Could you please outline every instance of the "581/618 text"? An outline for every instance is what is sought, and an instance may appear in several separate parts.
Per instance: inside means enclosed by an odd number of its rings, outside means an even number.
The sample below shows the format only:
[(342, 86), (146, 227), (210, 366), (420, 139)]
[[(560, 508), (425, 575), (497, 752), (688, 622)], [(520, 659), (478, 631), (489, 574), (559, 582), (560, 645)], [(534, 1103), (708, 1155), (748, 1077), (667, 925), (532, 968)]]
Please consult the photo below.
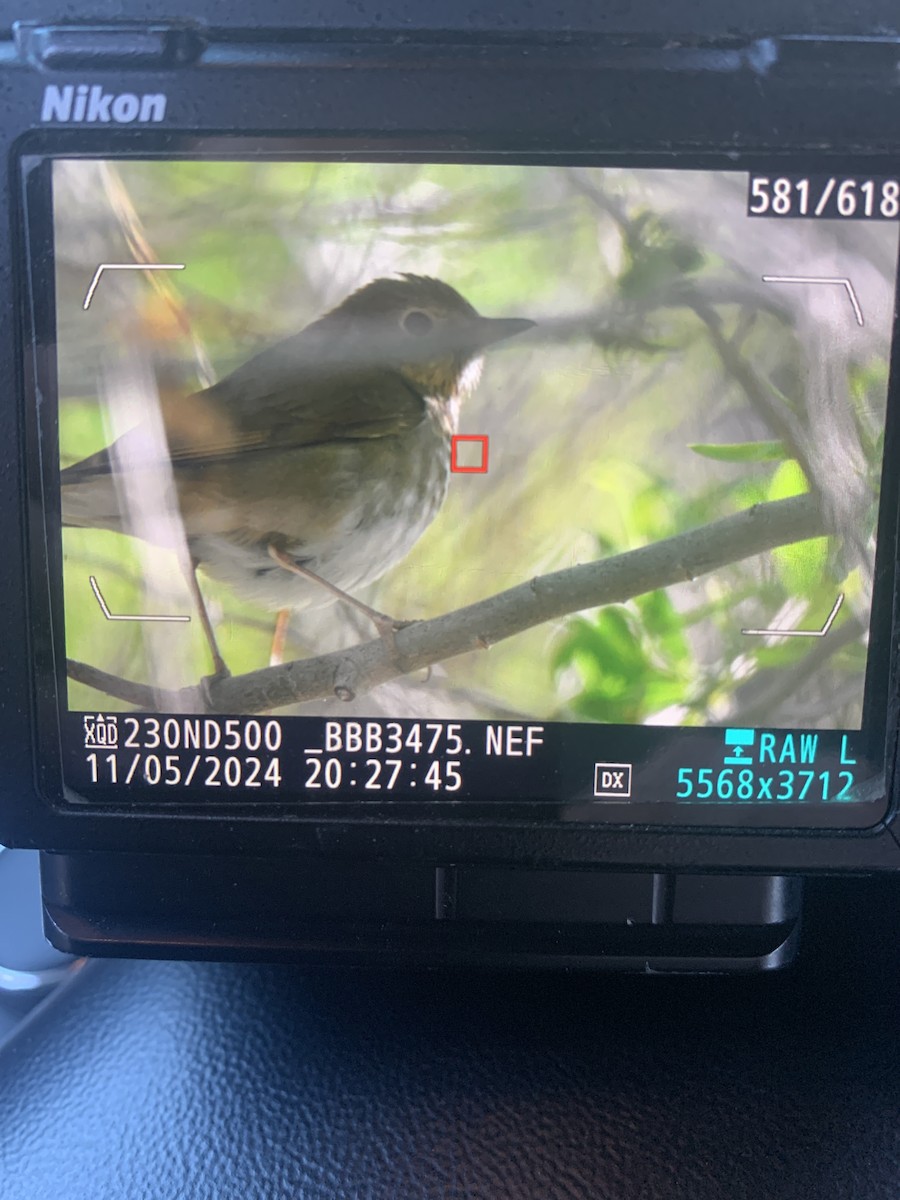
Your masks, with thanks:
[(775, 176), (749, 175), (747, 212), (749, 217), (860, 220), (895, 220), (900, 218), (900, 179), (884, 177), (852, 177), (809, 175), (781, 175)]

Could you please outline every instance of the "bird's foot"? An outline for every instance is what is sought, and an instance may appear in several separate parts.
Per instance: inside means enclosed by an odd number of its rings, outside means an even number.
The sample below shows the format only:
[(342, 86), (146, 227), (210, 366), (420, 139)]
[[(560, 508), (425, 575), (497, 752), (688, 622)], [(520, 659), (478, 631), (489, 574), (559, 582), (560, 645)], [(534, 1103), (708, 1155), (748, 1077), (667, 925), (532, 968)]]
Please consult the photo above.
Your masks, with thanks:
[(292, 612), (288, 609), (280, 609), (277, 615), (271, 646), (268, 665), (271, 667), (284, 665), (285, 653), (287, 645), (287, 636)]
[(213, 711), (212, 696), (212, 688), (220, 682), (231, 677), (232, 673), (223, 660), (220, 658), (215, 664), (213, 673), (201, 678), (198, 686), (206, 708), (210, 711)]
[(400, 620), (379, 612), (373, 609), (368, 609), (367, 614), (385, 645), (388, 654), (392, 662), (400, 669), (405, 669), (402, 660), (402, 656), (396, 644), (396, 634), (418, 622), (414, 620)]
[(271, 542), (267, 547), (268, 556), (279, 565), (291, 573), (314, 582), (362, 614), (373, 623), (380, 637), (385, 641), (394, 662), (400, 667), (400, 657), (396, 646), (395, 637), (397, 633), (415, 622), (397, 620), (371, 607), (319, 575)]
[(212, 682), (216, 682), (231, 677), (232, 673), (216, 647), (212, 654), (213, 662), (213, 670), (212, 675), (205, 677)]

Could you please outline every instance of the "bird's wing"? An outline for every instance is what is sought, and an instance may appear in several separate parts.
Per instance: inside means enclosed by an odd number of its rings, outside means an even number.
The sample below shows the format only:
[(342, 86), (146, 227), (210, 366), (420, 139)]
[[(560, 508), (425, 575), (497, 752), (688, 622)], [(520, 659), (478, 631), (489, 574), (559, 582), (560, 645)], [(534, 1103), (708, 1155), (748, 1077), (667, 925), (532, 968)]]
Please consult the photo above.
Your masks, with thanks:
[(212, 387), (181, 401), (164, 402), (163, 417), (174, 465), (191, 460), (228, 458), (241, 451), (308, 446), (327, 441), (358, 440), (395, 436), (418, 426), (426, 416), (426, 404), (421, 394), (397, 372), (386, 368), (348, 369), (340, 364), (313, 358), (301, 363), (293, 361), (290, 341), (266, 351)]
[[(247, 451), (262, 454), (338, 440), (361, 440), (394, 436), (416, 427), (426, 417), (425, 399), (398, 373), (384, 368), (351, 373), (320, 363), (305, 372), (295, 364), (293, 372), (283, 344), (258, 356), (212, 387), (188, 396), (161, 394), (160, 403), (172, 469), (176, 473), (214, 462), (225, 461)], [(65, 488), (115, 473), (125, 438), (134, 443), (147, 434), (139, 428), (130, 431), (111, 446), (65, 469), (60, 476)]]

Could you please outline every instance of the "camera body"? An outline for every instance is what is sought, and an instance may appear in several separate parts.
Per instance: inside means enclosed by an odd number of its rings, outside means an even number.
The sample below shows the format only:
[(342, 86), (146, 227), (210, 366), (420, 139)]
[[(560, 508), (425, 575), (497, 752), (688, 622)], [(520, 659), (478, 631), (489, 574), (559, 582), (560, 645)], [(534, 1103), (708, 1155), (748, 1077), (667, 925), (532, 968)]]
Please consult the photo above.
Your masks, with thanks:
[[(897, 869), (895, 760), (898, 702), (896, 614), (897, 436), (894, 317), (897, 133), (891, 115), (899, 53), (893, 40), (787, 37), (654, 42), (651, 38), (342, 38), (281, 31), (276, 39), (171, 22), (65, 25), (21, 22), (7, 61), (3, 246), (0, 433), (6, 450), (0, 489), (7, 567), (0, 580), (4, 713), (1, 839), (41, 850), (47, 931), (56, 946), (82, 953), (535, 963), (668, 969), (744, 969), (786, 962), (797, 939), (801, 875)], [(392, 221), (446, 190), (457, 225), (507, 167), (548, 191), (562, 182), (604, 210), (597, 226), (612, 284), (602, 331), (567, 333), (561, 308), (532, 309), (525, 241), (485, 269), (522, 278), (515, 312), (503, 294), (496, 314), (536, 321), (532, 374), (559, 344), (596, 345), (670, 372), (694, 344), (693, 325), (676, 352), (634, 322), (647, 310), (636, 267), (673, 269), (650, 289), (694, 287), (688, 308), (747, 401), (763, 378), (770, 417), (789, 387), (789, 371), (767, 373), (745, 348), (754, 321), (779, 321), (802, 349), (804, 320), (783, 296), (828, 292), (853, 333), (874, 339), (839, 362), (854, 387), (884, 392), (873, 443), (872, 531), (857, 560), (846, 557), (854, 536), (833, 514), (849, 484), (821, 479), (783, 431), (803, 405), (788, 398), (761, 438), (756, 408), (747, 439), (714, 436), (719, 410), (710, 406), (690, 452), (731, 464), (774, 463), (766, 484), (799, 460), (809, 491), (755, 492), (753, 502), (664, 530), (677, 576), (655, 575), (635, 543), (564, 556), (495, 586), (479, 565), (483, 587), (379, 639), (357, 624), (349, 643), (311, 653), (325, 688), (309, 692), (301, 661), (170, 687), (155, 708), (142, 690), (104, 702), (96, 686), (117, 672), (65, 663), (88, 611), (98, 648), (138, 615), (110, 604), (101, 556), (79, 565), (85, 584), (72, 603), (65, 493), (69, 420), (63, 411), (79, 338), (129, 342), (135, 326), (114, 323), (133, 301), (105, 288), (130, 265), (146, 291), (170, 267), (189, 277), (190, 253), (171, 263), (149, 233), (154, 202), (182, 183), (142, 168), (196, 163), (197, 219), (188, 199), (176, 214), (197, 244), (218, 218), (204, 163), (222, 169), (221, 203), (242, 184), (230, 166), (271, 181), (272, 197), (293, 186), (279, 165), (313, 164), (341, 203), (349, 164), (383, 167)], [(821, 670), (836, 634), (850, 659), (821, 686), (846, 685), (859, 719), (791, 719), (729, 705), (697, 717), (696, 680), (649, 717), (590, 717), (585, 686), (560, 720), (582, 657), (570, 624), (546, 656), (569, 682), (553, 702), (454, 707), (428, 687), (452, 655), (488, 655), (527, 602), (538, 606), (519, 629), (578, 618), (597, 640), (601, 675), (611, 671), (611, 632), (592, 615), (730, 563), (729, 544), (744, 539), (767, 555), (786, 545), (828, 542), (819, 580), (800, 606), (737, 630), (753, 647), (728, 661), (733, 684), (747, 658), (790, 679)], [(722, 191), (721, 223), (786, 246), (758, 265), (762, 290), (715, 311), (716, 288), (739, 277), (724, 247), (688, 221), (709, 181)], [(454, 433), (451, 490), (502, 469), (507, 423)], [(656, 582), (556, 602), (561, 591), (590, 584), (570, 573), (594, 558)], [(237, 244), (228, 285), (240, 295), (265, 274), (265, 250)], [(383, 251), (409, 235), (357, 201), (354, 220), (378, 221), (379, 274), (395, 269)], [(833, 228), (833, 243), (791, 268), (789, 232)], [(412, 676), (422, 691), (367, 711), (368, 686)], [(840, 413), (808, 403), (808, 427), (842, 429)], [(119, 212), (118, 242), (90, 223), (93, 211)], [(296, 208), (319, 247), (340, 235)], [(93, 201), (97, 167), (126, 184)], [(556, 449), (545, 504), (572, 461)], [(420, 251), (445, 277), (454, 251)], [(512, 207), (495, 220), (495, 242), (511, 237)], [(504, 611), (464, 609), (503, 595)], [(553, 194), (535, 220), (574, 199)], [(485, 310), (498, 285), (466, 298)], [(646, 624), (654, 614), (638, 607), (622, 620)], [(398, 171), (419, 163), (424, 173), (401, 184)], [(284, 333), (317, 313), (284, 318)], [(881, 263), (880, 293), (865, 270)], [(814, 388), (799, 367), (798, 397)], [(313, 697), (325, 707), (284, 711)], [(557, 395), (572, 377), (552, 376)], [(84, 400), (80, 377), (67, 395)]]

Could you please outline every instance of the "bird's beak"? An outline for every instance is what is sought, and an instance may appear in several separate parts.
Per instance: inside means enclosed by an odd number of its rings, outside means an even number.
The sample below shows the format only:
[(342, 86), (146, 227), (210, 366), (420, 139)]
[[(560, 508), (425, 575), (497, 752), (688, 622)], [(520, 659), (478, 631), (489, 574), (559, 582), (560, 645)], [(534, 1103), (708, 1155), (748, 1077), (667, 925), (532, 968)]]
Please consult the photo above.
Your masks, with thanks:
[(491, 318), (479, 317), (475, 323), (474, 340), (478, 347), (485, 347), (525, 332), (535, 326), (535, 322), (527, 319), (513, 318)]

